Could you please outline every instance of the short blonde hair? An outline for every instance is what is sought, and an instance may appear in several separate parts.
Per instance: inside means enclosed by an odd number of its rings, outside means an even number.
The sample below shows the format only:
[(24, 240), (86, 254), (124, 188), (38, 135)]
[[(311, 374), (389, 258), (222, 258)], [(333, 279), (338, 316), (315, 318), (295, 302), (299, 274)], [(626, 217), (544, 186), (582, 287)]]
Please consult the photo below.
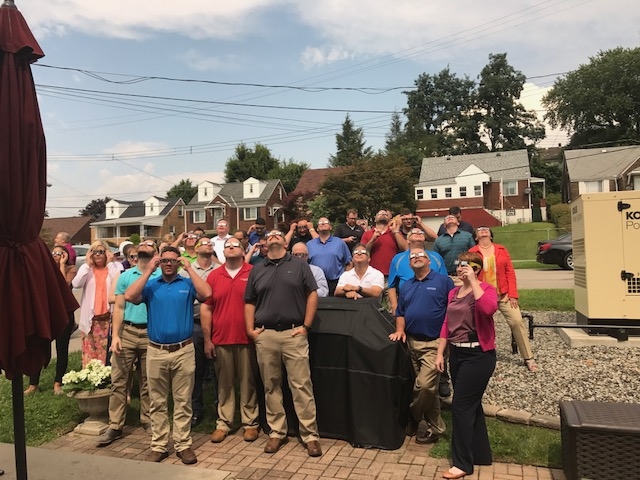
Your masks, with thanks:
[(100, 247), (101, 247), (106, 251), (110, 251), (109, 245), (104, 241), (102, 240), (96, 240), (91, 244), (87, 253), (92, 252)]

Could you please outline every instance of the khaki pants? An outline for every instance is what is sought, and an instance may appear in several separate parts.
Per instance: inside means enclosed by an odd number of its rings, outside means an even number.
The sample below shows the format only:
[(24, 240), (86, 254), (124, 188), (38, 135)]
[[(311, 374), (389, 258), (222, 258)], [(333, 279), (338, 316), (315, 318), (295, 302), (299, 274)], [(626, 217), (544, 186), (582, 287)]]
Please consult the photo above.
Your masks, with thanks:
[(289, 387), (291, 391), (295, 410), (299, 420), (300, 437), (304, 443), (319, 440), (316, 421), (316, 407), (310, 373), (308, 340), (306, 335), (301, 334), (291, 337), (292, 329), (281, 332), (266, 329), (262, 332), (255, 341), (258, 363), (265, 390), (266, 419), (272, 431), (269, 437), (276, 438), (282, 438), (286, 437), (288, 429), (285, 409), (283, 404), (281, 367), (284, 362), (287, 374)]
[(521, 314), (520, 307), (512, 308), (506, 295), (498, 302), (499, 310), (505, 318), (510, 328), (516, 342), (519, 351), (523, 359), (527, 359), (534, 358), (528, 337), (527, 331)]
[(424, 419), (428, 426), (427, 431), (435, 435), (440, 435), (444, 433), (446, 427), (441, 415), (441, 408), (438, 394), (439, 374), (435, 367), (439, 339), (428, 341), (417, 340), (407, 336), (407, 340), (416, 377), (414, 385), (412, 401), (410, 405), (410, 412), (414, 419), (418, 421)]
[(235, 411), (235, 395), (234, 386), (236, 379), (239, 383), (240, 395), (240, 414), (243, 427), (258, 427), (258, 407), (255, 383), (255, 376), (257, 369), (255, 353), (251, 345), (216, 345), (215, 349), (216, 353), (214, 364), (218, 385), (218, 419), (216, 423), (216, 429), (228, 431), (232, 428)]
[(147, 353), (147, 370), (150, 401), (150, 414), (152, 429), (151, 450), (158, 452), (166, 452), (169, 439), (169, 431), (168, 406), (169, 392), (173, 397), (173, 439), (176, 452), (182, 451), (190, 447), (192, 443), (191, 434), (191, 424), (192, 414), (191, 397), (194, 384), (195, 362), (194, 345), (190, 344), (174, 352), (158, 349), (150, 346)]
[(127, 388), (134, 364), (139, 360), (140, 368), (140, 420), (142, 424), (150, 424), (149, 416), (150, 402), (147, 381), (147, 367), (146, 362), (148, 342), (147, 329), (140, 329), (124, 324), (120, 333), (122, 351), (118, 354), (111, 354), (111, 377), (112, 383), (109, 404), (109, 425), (111, 429), (121, 430), (125, 424), (127, 405)]

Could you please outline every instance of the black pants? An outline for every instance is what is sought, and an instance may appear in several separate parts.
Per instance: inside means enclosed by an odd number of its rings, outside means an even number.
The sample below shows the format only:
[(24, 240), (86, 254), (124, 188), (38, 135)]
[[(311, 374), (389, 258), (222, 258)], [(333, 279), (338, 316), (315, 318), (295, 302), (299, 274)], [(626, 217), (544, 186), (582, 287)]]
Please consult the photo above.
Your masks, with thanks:
[[(69, 314), (68, 324), (58, 337), (55, 339), (56, 345), (56, 354), (57, 358), (56, 363), (56, 369), (55, 382), (61, 383), (63, 375), (65, 374), (68, 366), (68, 358), (70, 338), (73, 330), (74, 320), (73, 312)], [(41, 370), (35, 374), (30, 376), (30, 380), (29, 381), (30, 385), (38, 385), (39, 383)]]
[(204, 352), (204, 339), (200, 324), (194, 324), (193, 339), (195, 354), (195, 365), (194, 386), (192, 394), (192, 405), (193, 415), (199, 416), (203, 416), (205, 411), (204, 398), (204, 384), (205, 380), (208, 375), (212, 375), (212, 384), (214, 400), (213, 413), (217, 414), (218, 394), (217, 381), (212, 363), (212, 360), (208, 359)]
[(452, 465), (469, 474), (473, 473), (475, 465), (490, 465), (492, 461), (492, 454), (488, 436), (485, 418), (481, 402), (484, 392), (496, 365), (496, 351), (492, 350), (484, 352), (479, 348), (463, 348), (450, 345), (450, 370), (454, 393), (451, 407), (452, 417)]
[(334, 295), (339, 279), (332, 280), (328, 280), (327, 278), (328, 290), (328, 295), (329, 297), (334, 296)]

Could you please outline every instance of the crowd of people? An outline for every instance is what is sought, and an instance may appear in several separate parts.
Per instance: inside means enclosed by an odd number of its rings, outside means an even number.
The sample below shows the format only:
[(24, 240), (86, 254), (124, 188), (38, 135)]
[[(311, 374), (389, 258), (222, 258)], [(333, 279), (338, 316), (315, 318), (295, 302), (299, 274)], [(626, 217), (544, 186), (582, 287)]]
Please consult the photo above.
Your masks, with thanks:
[[(164, 238), (160, 243), (146, 238), (138, 246), (126, 241), (120, 246), (125, 261), (117, 262), (105, 242), (98, 240), (90, 246), (85, 263), (76, 271), (67, 235), (59, 234), (52, 255), (71, 288), (82, 288), (79, 326), (82, 336), (82, 364), (96, 358), (113, 367), (108, 427), (96, 445), (107, 446), (122, 436), (133, 375), (138, 377), (141, 425), (151, 436), (151, 461), (159, 462), (168, 456), (170, 434), (178, 457), (186, 464), (197, 463), (190, 431), (214, 408), (218, 417), (210, 441), (220, 443), (235, 429), (234, 414), (239, 409), (244, 441), (254, 442), (260, 435), (257, 378), (264, 384), (265, 416), (269, 439), (263, 451), (275, 454), (287, 441), (288, 429), (282, 391), (284, 366), (299, 424), (300, 438), (309, 456), (322, 456), (309, 362), (309, 336), (320, 297), (378, 298), (395, 318), (395, 331), (389, 335), (390, 341), (407, 343), (416, 375), (406, 432), (420, 444), (437, 443), (446, 429), (440, 413), (440, 397), (450, 397), (449, 376), (453, 387), (452, 410), (452, 465), (444, 478), (461, 478), (472, 473), (475, 465), (490, 464), (492, 460), (481, 400), (496, 363), (493, 314), (500, 309), (510, 326), (527, 370), (537, 371), (519, 308), (515, 273), (507, 248), (493, 242), (493, 232), (486, 226), (473, 227), (461, 219), (462, 209), (452, 206), (437, 233), (408, 209), (395, 216), (384, 208), (377, 212), (371, 229), (361, 224), (356, 210), (348, 210), (344, 221), (334, 228), (329, 218), (320, 217), (316, 224), (303, 217), (284, 228), (268, 231), (262, 218), (247, 231), (230, 232), (226, 219), (218, 220), (212, 239), (200, 229)], [(67, 329), (56, 342), (59, 357), (53, 393), (60, 393), (73, 321), (72, 315)], [(213, 381), (214, 405), (205, 406), (203, 392), (206, 379)], [(38, 390), (38, 375), (34, 375), (25, 394)], [(173, 429), (169, 425), (168, 398), (173, 397)], [(427, 429), (416, 435), (423, 420)]]

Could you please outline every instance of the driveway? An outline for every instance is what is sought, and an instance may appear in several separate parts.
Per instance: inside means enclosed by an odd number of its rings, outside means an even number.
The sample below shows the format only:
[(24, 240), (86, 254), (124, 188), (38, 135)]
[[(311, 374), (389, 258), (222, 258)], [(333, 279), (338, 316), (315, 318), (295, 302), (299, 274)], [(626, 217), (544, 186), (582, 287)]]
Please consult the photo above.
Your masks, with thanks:
[(572, 270), (552, 269), (515, 269), (519, 289), (574, 289), (574, 275)]

